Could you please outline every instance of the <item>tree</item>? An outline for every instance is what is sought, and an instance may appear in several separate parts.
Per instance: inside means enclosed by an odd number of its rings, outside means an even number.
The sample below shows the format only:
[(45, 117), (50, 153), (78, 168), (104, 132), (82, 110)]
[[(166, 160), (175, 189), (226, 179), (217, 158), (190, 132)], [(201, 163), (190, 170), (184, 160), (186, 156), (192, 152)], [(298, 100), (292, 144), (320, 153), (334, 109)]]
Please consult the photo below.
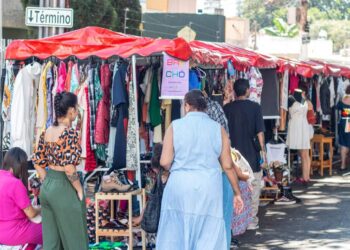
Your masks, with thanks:
[(39, 6), (40, 0), (21, 0), (21, 2), (23, 6), (24, 10), (27, 6)]
[(252, 24), (256, 21), (260, 28), (268, 27), (273, 25), (273, 18), (285, 18), (287, 13), (288, 0), (243, 0), (240, 7), (241, 11), (241, 16), (246, 18), (250, 20), (251, 24)]
[(350, 21), (344, 20), (321, 20), (316, 22), (311, 26), (310, 31), (310, 37), (313, 39), (317, 39), (321, 30), (325, 30), (328, 34), (328, 38), (333, 41), (333, 47), (334, 51), (338, 52), (340, 49), (349, 47), (350, 45)]
[(267, 34), (272, 36), (287, 37), (292, 38), (298, 35), (299, 33), (299, 29), (297, 25), (296, 24), (290, 25), (289, 25), (281, 18), (276, 18), (273, 20), (274, 26), (270, 27), (267, 27), (263, 29), (266, 33)]
[(141, 7), (139, 0), (111, 0), (112, 5), (118, 16), (118, 20), (117, 29), (120, 33), (124, 31), (124, 25), (125, 9), (128, 8), (127, 14), (127, 18), (126, 27), (127, 27), (126, 32), (128, 34), (140, 35), (140, 30), (139, 30), (142, 16)]
[(349, 19), (350, 17), (350, 0), (309, 0), (309, 4), (310, 8), (315, 8), (319, 9), (321, 13), (325, 14), (328, 17), (325, 19), (336, 20), (340, 20)]
[(82, 28), (88, 26), (96, 26), (103, 27), (109, 29), (116, 30), (119, 24), (116, 11), (114, 9), (110, 0), (70, 0), (70, 7), (74, 9), (74, 29)]

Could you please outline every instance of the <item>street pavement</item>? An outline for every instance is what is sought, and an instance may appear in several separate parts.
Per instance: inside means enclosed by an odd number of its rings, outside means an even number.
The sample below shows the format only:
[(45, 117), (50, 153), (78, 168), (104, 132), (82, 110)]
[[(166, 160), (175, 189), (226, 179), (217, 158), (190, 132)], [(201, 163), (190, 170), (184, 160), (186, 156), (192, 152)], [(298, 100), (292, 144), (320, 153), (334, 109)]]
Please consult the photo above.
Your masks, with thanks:
[(307, 188), (299, 187), (293, 187), (293, 194), (303, 200), (301, 204), (279, 206), (270, 204), (259, 208), (260, 228), (256, 231), (248, 231), (243, 235), (238, 238), (241, 243), (239, 249), (301, 249), (305, 250), (312, 249), (350, 249), (350, 176), (343, 177), (342, 175), (336, 173), (331, 177), (326, 177), (313, 179), (313, 184)]

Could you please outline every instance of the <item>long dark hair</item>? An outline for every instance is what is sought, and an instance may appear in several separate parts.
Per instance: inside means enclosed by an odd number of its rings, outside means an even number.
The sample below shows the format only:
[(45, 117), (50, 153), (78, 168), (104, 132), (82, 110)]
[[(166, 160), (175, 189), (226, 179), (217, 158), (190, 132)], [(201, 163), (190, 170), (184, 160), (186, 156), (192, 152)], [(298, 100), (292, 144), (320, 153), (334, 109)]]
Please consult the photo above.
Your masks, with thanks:
[(28, 178), (27, 161), (28, 157), (26, 153), (22, 149), (18, 147), (14, 147), (9, 150), (5, 155), (3, 164), (3, 168), (4, 170), (8, 170), (12, 169), (13, 173), (13, 174), (16, 178), (20, 179), (26, 188), (28, 188)]
[(53, 125), (56, 126), (58, 126), (58, 118), (64, 117), (66, 116), (69, 109), (70, 108), (75, 108), (77, 104), (77, 97), (75, 94), (68, 92), (62, 91), (64, 92), (57, 93), (54, 100), (55, 120)]

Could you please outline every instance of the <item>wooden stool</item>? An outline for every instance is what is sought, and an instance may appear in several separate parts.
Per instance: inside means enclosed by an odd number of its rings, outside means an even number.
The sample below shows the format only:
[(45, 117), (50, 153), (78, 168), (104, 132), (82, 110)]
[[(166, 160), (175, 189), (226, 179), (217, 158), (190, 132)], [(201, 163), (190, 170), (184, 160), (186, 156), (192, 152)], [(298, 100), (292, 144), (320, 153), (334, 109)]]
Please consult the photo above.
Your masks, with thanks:
[[(324, 135), (316, 134), (315, 134), (311, 141), (310, 160), (311, 158), (311, 175), (313, 174), (314, 168), (319, 168), (320, 170), (320, 175), (323, 176), (324, 174), (324, 170), (325, 168), (329, 168), (329, 174), (331, 177), (332, 173), (332, 169), (333, 149), (333, 137), (325, 137)], [(328, 144), (329, 146), (330, 153), (329, 154), (329, 158), (328, 160), (324, 160), (324, 145), (325, 145)], [(319, 148), (319, 152), (318, 159), (314, 160), (313, 159), (313, 150), (316, 144)]]
[[(96, 228), (96, 243), (99, 243), (99, 237), (104, 236), (112, 238), (112, 242), (114, 237), (121, 237), (119, 236), (129, 237), (129, 249), (133, 249), (133, 232), (137, 229), (141, 230), (142, 238), (142, 250), (146, 250), (146, 242), (145, 233), (140, 227), (136, 228), (133, 228), (132, 221), (133, 216), (132, 213), (132, 197), (136, 195), (140, 195), (143, 209), (145, 208), (145, 189), (140, 189), (131, 192), (123, 193), (104, 193), (100, 192), (95, 194), (95, 199), (96, 221), (95, 220)], [(99, 223), (100, 214), (99, 213), (99, 200), (107, 200), (111, 201), (111, 219), (115, 219), (114, 208), (114, 202), (112, 201), (119, 200), (124, 200), (128, 201), (128, 217), (129, 215), (128, 224), (128, 229), (124, 230), (106, 229), (101, 229)]]

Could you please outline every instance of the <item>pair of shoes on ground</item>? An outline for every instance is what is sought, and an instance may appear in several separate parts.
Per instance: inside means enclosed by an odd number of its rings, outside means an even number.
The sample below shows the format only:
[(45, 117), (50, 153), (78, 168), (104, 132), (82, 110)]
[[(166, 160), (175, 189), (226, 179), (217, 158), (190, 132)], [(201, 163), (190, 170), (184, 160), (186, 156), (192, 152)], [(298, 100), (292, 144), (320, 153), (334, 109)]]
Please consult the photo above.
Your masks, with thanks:
[(281, 189), (281, 193), (282, 195), (279, 199), (274, 202), (275, 205), (291, 205), (297, 203), (301, 203), (301, 199), (298, 198), (293, 195), (292, 190), (289, 186), (285, 186), (284, 188), (282, 185)]
[(231, 249), (235, 249), (239, 248), (239, 241), (236, 239), (232, 238), (231, 241), (230, 247)]
[(259, 229), (259, 225), (257, 224), (249, 224), (247, 228), (247, 230), (255, 230)]

